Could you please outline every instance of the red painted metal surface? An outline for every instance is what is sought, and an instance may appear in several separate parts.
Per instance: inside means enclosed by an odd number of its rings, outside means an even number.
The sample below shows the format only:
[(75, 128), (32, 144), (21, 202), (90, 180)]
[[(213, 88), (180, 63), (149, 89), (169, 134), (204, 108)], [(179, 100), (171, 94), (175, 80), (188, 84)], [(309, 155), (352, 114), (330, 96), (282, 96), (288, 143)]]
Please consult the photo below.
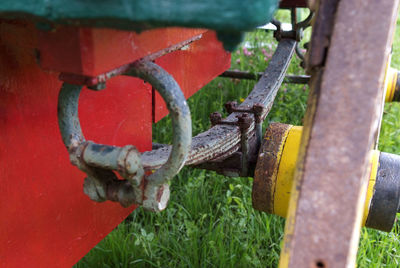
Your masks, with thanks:
[(139, 33), (108, 29), (88, 28), (80, 28), (68, 26), (60, 26), (51, 31), (45, 32), (40, 32), (39, 38), (40, 62), (41, 66), (45, 69), (56, 70), (62, 72), (94, 76), (108, 71), (130, 62), (134, 61), (157, 51), (188, 39), (193, 36), (206, 32), (206, 30), (199, 29), (169, 28), (156, 29)]
[[(217, 38), (215, 32), (209, 31), (203, 34), (202, 39), (191, 44), (186, 49), (176, 51), (166, 55), (156, 60), (156, 63), (162, 67), (173, 76), (181, 88), (186, 98), (188, 98), (217, 76), (222, 73), (230, 67), (230, 54), (224, 50), (222, 44)], [(168, 112), (165, 103), (159, 94), (155, 91), (154, 120), (156, 122), (163, 118)]]
[[(118, 204), (109, 202), (101, 203), (92, 202), (82, 191), (84, 174), (70, 164), (67, 151), (62, 143), (57, 123), (57, 98), (61, 83), (58, 79), (60, 69), (81, 74), (93, 74), (114, 68), (123, 61), (132, 61), (134, 55), (144, 55), (150, 51), (133, 52), (123, 49), (129, 40), (121, 38), (121, 44), (115, 49), (121, 56), (116, 57), (114, 52), (107, 54), (105, 48), (98, 53), (97, 46), (90, 47), (97, 52), (83, 53), (85, 45), (76, 47), (76, 40), (71, 36), (72, 44), (57, 43), (50, 47), (51, 39), (48, 44), (33, 26), (22, 22), (0, 22), (0, 184), (0, 212), (2, 216), (0, 223), (0, 267), (69, 267), (75, 263), (124, 219), (135, 207), (124, 209)], [(80, 100), (80, 118), (85, 137), (98, 143), (118, 145), (134, 144), (142, 151), (151, 149), (151, 129), (153, 108), (151, 87), (138, 79), (120, 76), (112, 78), (107, 84), (107, 89), (99, 92), (84, 90)], [(173, 56), (166, 55), (168, 60), (161, 59), (183, 85), (191, 85), (190, 80), (196, 81), (197, 88), (220, 73), (220, 69), (214, 69), (214, 73), (208, 72), (208, 76), (203, 76), (204, 82), (199, 81), (194, 71), (179, 75), (175, 68), (186, 68), (187, 58), (191, 59), (190, 64), (199, 65), (194, 60), (212, 63), (211, 56), (216, 61), (222, 61), (224, 68), (229, 68), (229, 56), (220, 49), (208, 54), (209, 42), (194, 46), (196, 50), (189, 49), (190, 55), (178, 53)], [(159, 38), (163, 30), (156, 30), (147, 40), (165, 48), (174, 42), (182, 41), (178, 32), (175, 34), (180, 38)], [(43, 71), (37, 64), (34, 48), (39, 48), (42, 65), (54, 71)], [(56, 61), (57, 51), (60, 60), (65, 66)], [(199, 71), (207, 68), (202, 62)], [(214, 43), (220, 45), (213, 34)], [(118, 44), (117, 40), (112, 40), (110, 44)], [(125, 35), (118, 31), (116, 36)], [(89, 37), (81, 32), (81, 37)], [(167, 36), (170, 30), (166, 30)]]
[[(57, 78), (57, 73), (44, 72), (36, 65), (33, 48), (36, 44), (34, 28), (18, 24), (13, 25), (2, 23), (0, 27), (1, 42), (0, 47), (0, 174), (0, 210), (2, 217), (0, 224), (0, 266), (13, 267), (21, 267), (70, 266), (76, 262), (130, 213), (135, 208), (124, 209), (117, 204), (109, 203), (97, 204), (91, 201), (81, 192), (84, 174), (69, 163), (68, 154), (61, 141), (57, 121), (57, 99), (60, 83)], [(151, 90), (138, 79), (119, 77), (110, 81), (108, 89), (101, 92), (83, 91), (80, 104), (80, 116), (87, 138), (99, 142), (118, 145), (133, 144), (142, 150), (151, 149)]]

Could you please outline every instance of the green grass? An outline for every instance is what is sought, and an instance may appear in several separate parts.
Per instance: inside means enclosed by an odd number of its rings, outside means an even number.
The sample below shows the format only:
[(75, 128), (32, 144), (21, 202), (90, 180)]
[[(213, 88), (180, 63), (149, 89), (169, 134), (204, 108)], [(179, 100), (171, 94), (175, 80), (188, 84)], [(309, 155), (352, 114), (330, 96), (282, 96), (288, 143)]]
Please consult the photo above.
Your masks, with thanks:
[[(166, 210), (157, 214), (145, 211), (140, 208), (136, 210), (121, 224), (81, 260), (75, 267), (240, 267), (276, 267), (279, 260), (280, 247), (283, 236), (284, 220), (276, 216), (257, 212), (251, 207), (251, 178), (229, 178), (208, 171), (185, 168), (175, 177), (171, 185), (172, 190), (170, 203)], [(217, 78), (189, 100), (193, 121), (193, 131), (195, 135), (210, 128), (208, 117), (211, 112), (218, 111), (225, 113), (222, 109), (224, 102), (231, 100), (240, 100), (246, 97), (254, 85), (252, 81)], [(363, 228), (361, 233), (360, 246), (357, 261), (359, 267), (398, 267), (400, 261), (399, 228), (397, 224), (391, 234)], [(281, 122), (301, 125), (306, 106), (308, 88), (304, 86), (284, 84), (278, 94), (274, 106), (263, 127), (272, 122)], [(270, 34), (266, 34), (262, 31), (256, 31), (246, 35), (246, 40), (252, 48), (247, 49), (253, 54), (245, 57), (242, 47), (232, 54), (232, 69), (259, 71), (264, 70), (267, 65), (266, 59), (277, 46)], [(380, 150), (400, 154), (400, 105), (396, 103), (386, 104), (380, 139)], [(154, 141), (166, 143), (170, 141), (171, 135), (170, 120), (168, 116), (154, 127)], [(398, 29), (396, 36), (392, 66), (400, 69), (400, 33)], [(299, 74), (303, 72), (299, 65), (299, 59), (294, 59), (287, 73)]]

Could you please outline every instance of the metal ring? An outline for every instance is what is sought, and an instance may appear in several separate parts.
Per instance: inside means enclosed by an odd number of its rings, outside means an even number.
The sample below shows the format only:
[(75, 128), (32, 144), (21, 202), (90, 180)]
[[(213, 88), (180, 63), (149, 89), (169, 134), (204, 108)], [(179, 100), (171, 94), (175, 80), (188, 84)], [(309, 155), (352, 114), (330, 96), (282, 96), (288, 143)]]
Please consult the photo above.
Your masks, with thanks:
[[(179, 86), (170, 74), (159, 66), (151, 62), (143, 62), (139, 61), (131, 66), (133, 67), (123, 75), (126, 75), (140, 78), (149, 83), (158, 91), (164, 100), (171, 115), (173, 130), (173, 144), (171, 152), (166, 163), (154, 173), (146, 178), (147, 182), (142, 200), (144, 207), (153, 210), (160, 210), (164, 209), (169, 198), (169, 190), (167, 182), (180, 171), (184, 164), (188, 155), (190, 149), (192, 134), (190, 112), (184, 96)], [(63, 142), (71, 155), (80, 146), (86, 142), (80, 124), (78, 114), (78, 109), (79, 95), (83, 86), (64, 83), (59, 94), (58, 105), (58, 110), (59, 126)], [(85, 168), (80, 167), (76, 160), (71, 156), (71, 162), (86, 172)], [(109, 148), (117, 148), (122, 151), (122, 148), (109, 146)]]

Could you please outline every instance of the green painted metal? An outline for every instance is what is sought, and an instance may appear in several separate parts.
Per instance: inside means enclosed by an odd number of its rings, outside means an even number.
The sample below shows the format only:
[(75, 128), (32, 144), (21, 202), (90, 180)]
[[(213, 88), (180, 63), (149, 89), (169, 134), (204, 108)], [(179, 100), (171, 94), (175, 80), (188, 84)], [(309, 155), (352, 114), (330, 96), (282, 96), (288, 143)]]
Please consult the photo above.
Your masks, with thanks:
[(173, 26), (193, 27), (213, 29), (219, 32), (218, 36), (222, 39), (228, 48), (240, 40), (240, 32), (252, 29), (258, 26), (269, 22), (278, 6), (278, 0), (253, 0), (249, 1), (237, 0), (104, 0), (100, 1), (94, 0), (2, 0), (0, 4), (0, 18), (26, 18), (35, 20), (43, 29), (50, 29), (53, 23), (83, 26), (114, 28), (118, 29), (139, 31), (158, 27)]

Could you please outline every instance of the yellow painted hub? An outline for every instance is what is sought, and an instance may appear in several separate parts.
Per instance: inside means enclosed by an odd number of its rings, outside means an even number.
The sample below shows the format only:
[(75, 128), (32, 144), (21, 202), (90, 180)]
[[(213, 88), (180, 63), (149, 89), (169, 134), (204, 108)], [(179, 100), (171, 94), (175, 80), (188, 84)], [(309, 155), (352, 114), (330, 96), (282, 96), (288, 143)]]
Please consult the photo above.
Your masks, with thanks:
[(399, 87), (397, 84), (398, 75), (398, 71), (396, 69), (389, 67), (388, 67), (386, 71), (385, 82), (385, 87), (386, 91), (385, 96), (385, 102), (399, 101), (395, 98), (396, 93), (398, 93)]
[[(273, 202), (274, 214), (281, 216), (286, 218), (292, 189), (294, 176), (302, 132), (302, 126), (292, 126), (286, 137), (285, 135), (286, 140), (281, 148), (282, 151), (277, 154), (279, 166), (277, 174), (273, 180), (275, 180), (274, 198)], [(364, 227), (369, 211), (370, 203), (373, 195), (376, 178), (379, 162), (379, 151), (373, 150), (371, 153), (371, 159), (370, 161), (371, 165), (370, 182), (369, 180), (368, 190), (365, 202), (365, 208), (363, 214), (363, 218), (362, 222)]]

